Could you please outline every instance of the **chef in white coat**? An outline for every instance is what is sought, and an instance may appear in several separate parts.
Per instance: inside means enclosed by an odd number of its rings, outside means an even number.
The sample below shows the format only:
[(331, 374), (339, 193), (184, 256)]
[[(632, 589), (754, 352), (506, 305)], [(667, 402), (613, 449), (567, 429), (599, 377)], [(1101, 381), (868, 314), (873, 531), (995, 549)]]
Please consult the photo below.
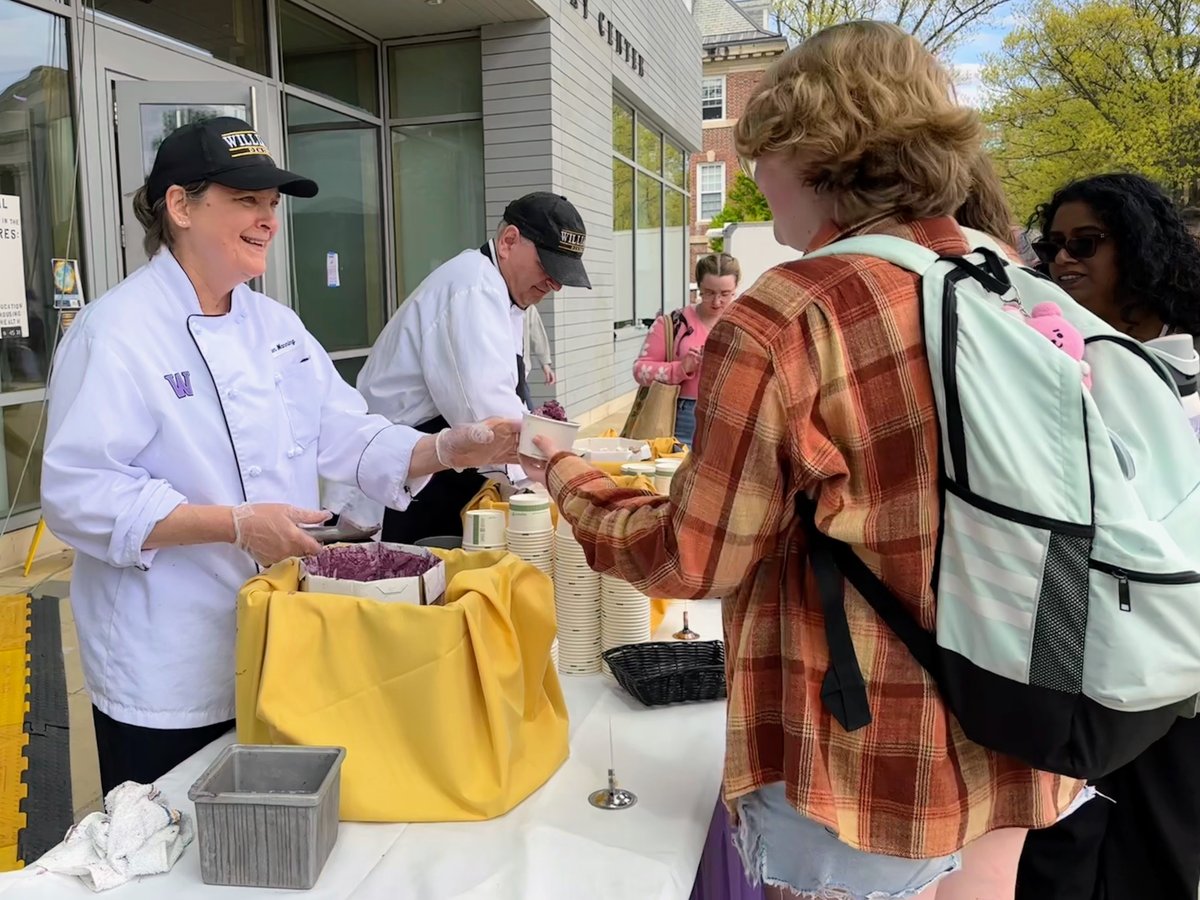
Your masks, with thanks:
[[(477, 250), (466, 250), (433, 271), (405, 301), (381, 333), (356, 381), (370, 411), (425, 432), (495, 416), (518, 418), (527, 410), (522, 395), (525, 375), (521, 352), (526, 311), (564, 285), (591, 288), (582, 260), (587, 234), (578, 210), (563, 196), (537, 191), (513, 201), (507, 207), (494, 238)], [(371, 509), (350, 491), (333, 488), (326, 497), (337, 512), (361, 524), (373, 524), (382, 516), (384, 540), (408, 542), (435, 535), (461, 536), (461, 512), (487, 481), (477, 470), (439, 473), (407, 509), (391, 505), (387, 510)]]
[(318, 511), (318, 476), (354, 483), (368, 496), (401, 510), (438, 470), (514, 460), (518, 422), (465, 423), (429, 436), (369, 414), (360, 395), (340, 379), (328, 356), (292, 311), (244, 284), (263, 273), (276, 227), (280, 193), (315, 196), (317, 184), (278, 168), (252, 127), (238, 119), (220, 118), (178, 129), (161, 143), (150, 178), (134, 199), (150, 262), (80, 313), (60, 346), (48, 392), (49, 411), (41, 499), (50, 529), (77, 550), (71, 594), (86, 683), (91, 696), (104, 792), (125, 780), (150, 783), (233, 726), (236, 593), (257, 567), (320, 549), (300, 525), (322, 523), (328, 515)]

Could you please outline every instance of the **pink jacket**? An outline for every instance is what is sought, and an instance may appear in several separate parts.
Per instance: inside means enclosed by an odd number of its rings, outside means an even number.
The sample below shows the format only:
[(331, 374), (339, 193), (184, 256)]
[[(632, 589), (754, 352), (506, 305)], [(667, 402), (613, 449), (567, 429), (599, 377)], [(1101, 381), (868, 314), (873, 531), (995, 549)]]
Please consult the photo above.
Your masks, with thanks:
[(683, 323), (678, 324), (675, 331), (675, 348), (674, 361), (668, 365), (663, 320), (661, 315), (653, 324), (639, 357), (634, 364), (634, 377), (639, 385), (647, 386), (655, 382), (681, 385), (680, 398), (697, 399), (700, 376), (699, 368), (689, 377), (684, 373), (681, 360), (692, 347), (703, 349), (710, 330), (700, 319), (692, 305), (683, 310)]

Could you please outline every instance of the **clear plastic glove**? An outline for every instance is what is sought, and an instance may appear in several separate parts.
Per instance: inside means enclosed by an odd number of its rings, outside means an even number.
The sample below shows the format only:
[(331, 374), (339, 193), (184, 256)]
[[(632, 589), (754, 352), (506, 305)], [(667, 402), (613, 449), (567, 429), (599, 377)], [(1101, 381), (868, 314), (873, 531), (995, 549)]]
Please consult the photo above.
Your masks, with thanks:
[(270, 503), (242, 504), (233, 509), (235, 545), (249, 554), (262, 566), (270, 566), (289, 557), (312, 555), (320, 551), (322, 545), (298, 526), (303, 524), (316, 525), (329, 520), (328, 512), (301, 509), (288, 504)]
[(492, 418), (482, 423), (464, 424), (445, 429), (438, 434), (436, 440), (436, 453), (439, 464), (456, 471), (490, 465), (515, 463), (518, 458), (517, 448), (521, 427), (520, 421)]

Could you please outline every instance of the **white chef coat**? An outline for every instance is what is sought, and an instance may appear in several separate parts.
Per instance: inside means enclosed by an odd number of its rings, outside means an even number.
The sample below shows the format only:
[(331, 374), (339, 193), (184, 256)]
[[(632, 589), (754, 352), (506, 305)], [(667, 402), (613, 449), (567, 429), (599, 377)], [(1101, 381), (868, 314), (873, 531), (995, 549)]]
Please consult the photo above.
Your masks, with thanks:
[[(497, 417), (520, 420), (527, 410), (517, 393), (517, 356), (526, 312), (511, 301), (509, 290), (496, 265), (478, 249), (464, 251), (436, 268), (408, 297), (382, 331), (356, 381), (370, 412), (385, 416), (392, 422), (415, 427), (441, 416), (452, 426)], [(326, 506), (357, 523), (369, 526), (382, 521), (382, 509), (348, 485), (328, 484), (323, 495)], [(510, 466), (505, 472), (516, 482), (526, 477), (520, 467)], [(488, 244), (495, 259), (494, 242)]]
[(516, 364), (524, 322), (524, 310), (514, 304), (499, 269), (479, 250), (466, 250), (434, 270), (405, 301), (380, 334), (356, 382), (371, 412), (386, 416), (395, 423), (417, 426), (442, 415), (451, 425), (475, 422), (494, 416), (520, 420), (526, 410), (516, 391), (518, 374)]
[(77, 551), (70, 596), (80, 640), (83, 669), (93, 704), (119, 722), (161, 729), (192, 728), (234, 718), (234, 658), (236, 593), (257, 570), (250, 556), (228, 543), (143, 550), (143, 544), (156, 524), (182, 503), (234, 505), (244, 502), (283, 502), (306, 508), (318, 507), (318, 476), (354, 483), (367, 495), (402, 510), (428, 478), (405, 483), (412, 451), (421, 434), (367, 413), (363, 399), (339, 377), (328, 356), (291, 310), (243, 285), (234, 290), (229, 314), (206, 317), (188, 278), (169, 251), (165, 251), (80, 313), (60, 345), (48, 393), (49, 413), (43, 464), (42, 503), (48, 527)]

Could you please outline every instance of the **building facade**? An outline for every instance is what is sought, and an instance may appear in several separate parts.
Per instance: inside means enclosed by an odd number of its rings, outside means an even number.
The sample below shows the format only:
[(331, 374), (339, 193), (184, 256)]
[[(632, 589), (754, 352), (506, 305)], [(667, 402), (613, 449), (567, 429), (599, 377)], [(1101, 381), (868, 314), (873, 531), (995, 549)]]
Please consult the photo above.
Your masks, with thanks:
[(703, 138), (701, 151), (693, 156), (689, 174), (695, 212), (690, 228), (690, 271), (694, 272), (695, 259), (709, 251), (707, 234), (711, 221), (723, 208), (741, 166), (734, 145), (733, 132), (751, 94), (767, 67), (787, 49), (787, 42), (770, 23), (769, 0), (695, 0), (694, 13), (701, 34), (703, 71), (701, 107)]
[(78, 260), (85, 297), (94, 300), (145, 261), (130, 196), (146, 177), (160, 139), (180, 124), (219, 114), (250, 119), (280, 163), (319, 182), (318, 198), (286, 201), (269, 269), (258, 288), (295, 309), (352, 383), (379, 330), (407, 295), (437, 264), (489, 237), (509, 200), (534, 189), (562, 192), (578, 206), (589, 232), (585, 259), (594, 290), (566, 289), (540, 306), (553, 346), (559, 384), (549, 389), (535, 371), (535, 396), (557, 398), (578, 419), (607, 413), (632, 392), (631, 363), (657, 311), (687, 302), (687, 225), (692, 216), (686, 160), (701, 146), (699, 31), (688, 0), (320, 0), (0, 0), (0, 203), (19, 204), (19, 236), (0, 264), (20, 269), (23, 296), (0, 293), (0, 314), (23, 308), (28, 324), (21, 335), (1, 325), (0, 411), (4, 452), (0, 465), (0, 507), (9, 530), (37, 522), (44, 389), (56, 338), (71, 315), (55, 308), (54, 259)]

